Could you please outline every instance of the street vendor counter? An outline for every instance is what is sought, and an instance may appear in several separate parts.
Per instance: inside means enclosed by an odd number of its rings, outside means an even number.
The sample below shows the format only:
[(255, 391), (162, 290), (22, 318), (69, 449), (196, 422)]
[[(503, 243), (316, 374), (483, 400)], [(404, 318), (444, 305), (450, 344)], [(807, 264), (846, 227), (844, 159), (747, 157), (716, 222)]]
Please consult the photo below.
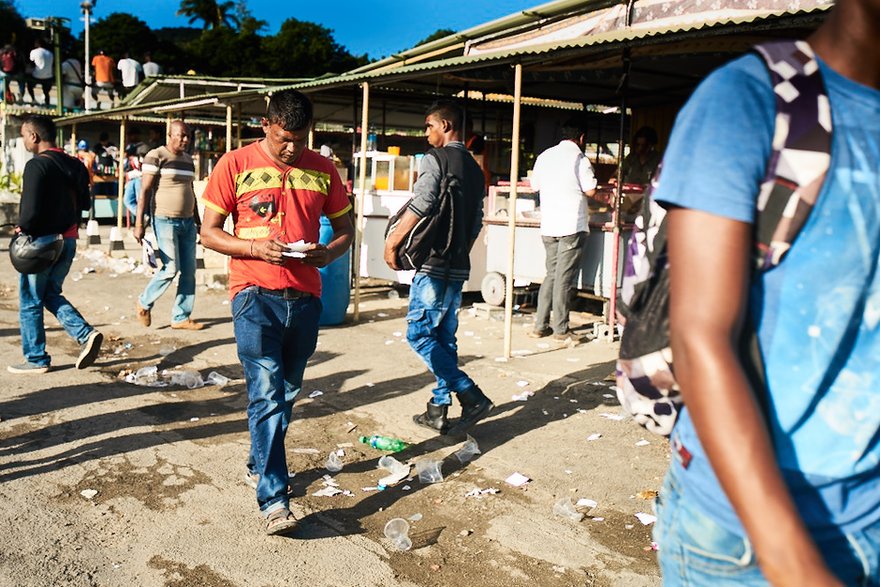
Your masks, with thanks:
[[(577, 275), (577, 289), (586, 294), (606, 299), (612, 295), (614, 279), (619, 285), (622, 278), (624, 250), (631, 228), (630, 217), (625, 217), (619, 235), (619, 252), (616, 267), (614, 261), (614, 234), (610, 205), (615, 193), (613, 186), (602, 186), (590, 202), (590, 231)], [(509, 243), (509, 203), (510, 185), (490, 186), (484, 225), (486, 257), (485, 272), (481, 282), (481, 291), (485, 300), (492, 305), (504, 304), (504, 276), (507, 270)], [(514, 268), (514, 285), (518, 287), (542, 282), (545, 276), (545, 251), (540, 232), (540, 196), (526, 182), (517, 185)], [(624, 189), (625, 200), (636, 203), (640, 198), (642, 187), (626, 185)]]

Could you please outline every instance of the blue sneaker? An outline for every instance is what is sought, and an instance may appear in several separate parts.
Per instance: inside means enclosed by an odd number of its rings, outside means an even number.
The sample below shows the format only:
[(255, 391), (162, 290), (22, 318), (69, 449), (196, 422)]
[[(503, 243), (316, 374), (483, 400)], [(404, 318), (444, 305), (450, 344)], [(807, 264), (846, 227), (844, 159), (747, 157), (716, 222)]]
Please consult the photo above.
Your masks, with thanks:
[(16, 374), (42, 374), (48, 372), (51, 366), (47, 365), (40, 365), (28, 362), (17, 365), (11, 365), (7, 366), (7, 371)]

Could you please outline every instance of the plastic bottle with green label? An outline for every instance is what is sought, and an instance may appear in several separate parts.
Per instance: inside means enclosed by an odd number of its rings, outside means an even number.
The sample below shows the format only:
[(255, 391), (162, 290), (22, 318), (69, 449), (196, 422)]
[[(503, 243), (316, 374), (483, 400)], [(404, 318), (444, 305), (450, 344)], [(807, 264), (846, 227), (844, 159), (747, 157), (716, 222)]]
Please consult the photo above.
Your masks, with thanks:
[(394, 452), (398, 452), (405, 449), (407, 447), (407, 443), (402, 440), (394, 438), (375, 435), (370, 436), (360, 436), (359, 441), (379, 450)]

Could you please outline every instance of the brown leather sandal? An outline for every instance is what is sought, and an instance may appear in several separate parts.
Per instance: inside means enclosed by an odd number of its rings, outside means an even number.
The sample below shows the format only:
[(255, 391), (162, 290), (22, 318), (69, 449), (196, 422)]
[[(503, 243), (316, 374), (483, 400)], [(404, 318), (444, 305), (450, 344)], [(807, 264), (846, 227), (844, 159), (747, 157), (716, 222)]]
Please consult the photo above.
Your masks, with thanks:
[(266, 535), (285, 535), (291, 533), (298, 526), (298, 521), (292, 512), (287, 508), (282, 508), (272, 512), (266, 519)]

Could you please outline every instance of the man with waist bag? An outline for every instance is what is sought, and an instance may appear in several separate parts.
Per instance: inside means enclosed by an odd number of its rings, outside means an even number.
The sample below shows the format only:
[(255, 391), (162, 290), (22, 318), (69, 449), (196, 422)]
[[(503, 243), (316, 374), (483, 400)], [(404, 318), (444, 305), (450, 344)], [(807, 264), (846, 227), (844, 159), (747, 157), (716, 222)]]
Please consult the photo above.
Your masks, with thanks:
[(81, 212), (80, 202), (88, 200), (89, 180), (87, 171), (79, 161), (67, 155), (55, 145), (56, 127), (49, 116), (25, 116), (21, 129), (21, 136), (26, 149), (36, 156), (26, 164), (23, 176), (23, 187), (17, 231), (33, 237), (61, 234), (64, 240), (61, 255), (53, 265), (38, 273), (21, 275), (19, 291), (20, 305), (20, 326), (25, 363), (6, 367), (9, 372), (19, 374), (37, 374), (49, 371), (51, 359), (46, 350), (46, 339), (43, 319), (44, 309), (48, 309), (58, 320), (67, 333), (81, 345), (81, 351), (76, 363), (76, 368), (83, 369), (91, 365), (97, 356), (104, 336), (92, 327), (62, 294), (62, 287), (75, 255), (79, 220)]
[[(318, 270), (345, 253), (354, 233), (348, 214), (351, 207), (333, 163), (305, 147), (313, 120), (313, 106), (305, 95), (292, 89), (273, 94), (261, 123), (266, 138), (222, 156), (213, 172), (203, 197), (206, 209), (201, 237), (205, 246), (230, 256), (229, 278), (235, 336), (248, 390), (248, 420), (251, 444), (245, 481), (256, 485), (258, 506), (266, 519), (265, 531), (270, 535), (291, 533), (298, 522), (289, 509), (288, 474), (284, 442), (293, 404), (301, 389), (306, 363), (316, 348), (320, 311), (321, 278)], [(321, 214), (329, 217), (334, 237), (328, 245), (318, 244)], [(235, 236), (222, 230), (225, 221), (231, 215)], [(302, 240), (301, 246), (287, 246)]]

